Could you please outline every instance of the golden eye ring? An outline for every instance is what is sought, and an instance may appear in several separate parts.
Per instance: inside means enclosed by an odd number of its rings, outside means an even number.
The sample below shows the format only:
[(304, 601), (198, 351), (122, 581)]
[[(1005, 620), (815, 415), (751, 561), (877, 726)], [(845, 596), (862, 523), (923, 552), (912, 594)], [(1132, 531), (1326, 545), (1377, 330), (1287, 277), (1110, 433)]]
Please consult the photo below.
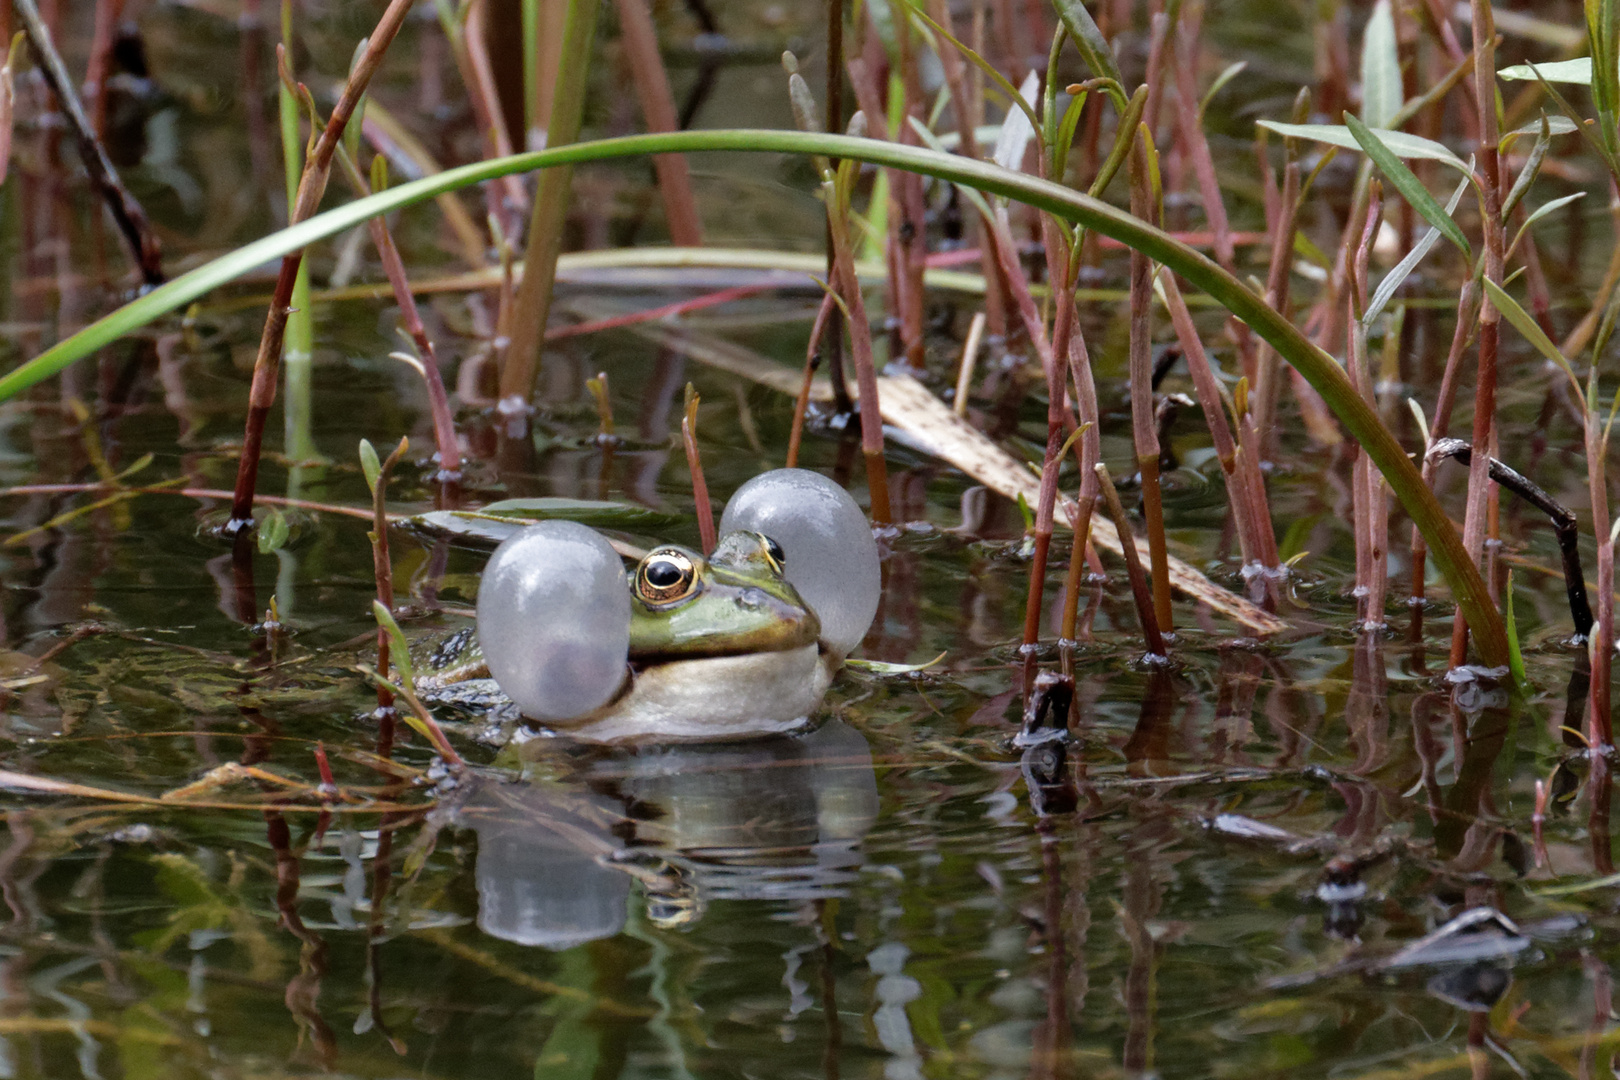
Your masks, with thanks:
[(786, 557), (784, 551), (776, 540), (762, 533), (756, 533), (762, 543), (763, 552), (772, 569), (779, 574), (784, 573)]
[(635, 585), (637, 596), (649, 605), (666, 605), (685, 599), (695, 591), (697, 586), (696, 568), (691, 558), (679, 550), (665, 549), (652, 552), (643, 560), (636, 572)]

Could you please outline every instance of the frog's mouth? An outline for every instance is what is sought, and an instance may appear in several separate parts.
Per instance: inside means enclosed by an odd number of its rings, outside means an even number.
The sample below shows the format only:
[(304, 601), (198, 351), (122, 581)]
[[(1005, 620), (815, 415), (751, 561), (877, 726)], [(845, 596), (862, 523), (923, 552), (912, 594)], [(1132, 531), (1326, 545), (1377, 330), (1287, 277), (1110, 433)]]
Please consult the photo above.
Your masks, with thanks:
[[(637, 670), (664, 663), (708, 657), (733, 657), (790, 650), (817, 643), (821, 626), (813, 611), (753, 584), (711, 583), (703, 589), (703, 605), (689, 604), (680, 609), (658, 611), (658, 622), (649, 621), (633, 648), (631, 667)], [(728, 629), (714, 629), (715, 604), (729, 600), (733, 607)]]

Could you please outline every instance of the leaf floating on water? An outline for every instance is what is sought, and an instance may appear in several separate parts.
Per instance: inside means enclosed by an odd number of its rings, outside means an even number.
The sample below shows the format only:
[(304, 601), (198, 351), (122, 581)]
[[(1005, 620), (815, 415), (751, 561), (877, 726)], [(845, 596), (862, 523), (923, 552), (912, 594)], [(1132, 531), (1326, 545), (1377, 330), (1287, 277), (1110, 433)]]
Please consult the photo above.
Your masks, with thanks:
[(948, 653), (942, 651), (938, 656), (927, 662), (920, 664), (902, 664), (860, 659), (848, 659), (844, 662), (848, 667), (879, 676), (893, 676), (917, 673), (927, 669), (941, 662)]
[(436, 537), (445, 537), (481, 548), (496, 546), (529, 524), (546, 520), (570, 520), (594, 528), (640, 532), (649, 531), (679, 522), (681, 516), (629, 503), (549, 497), (502, 500), (476, 510), (433, 511), (409, 517), (403, 524)]

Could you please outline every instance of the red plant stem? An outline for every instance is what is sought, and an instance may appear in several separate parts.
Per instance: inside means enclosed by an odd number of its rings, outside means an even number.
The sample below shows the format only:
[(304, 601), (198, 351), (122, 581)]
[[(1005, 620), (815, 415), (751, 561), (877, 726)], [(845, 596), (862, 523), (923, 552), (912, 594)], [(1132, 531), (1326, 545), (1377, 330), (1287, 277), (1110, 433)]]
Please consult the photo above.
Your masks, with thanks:
[[(1477, 154), (1483, 179), (1482, 201), (1485, 279), (1501, 285), (1505, 239), (1500, 210), (1502, 197), (1495, 101), (1495, 33), (1490, 4), (1484, 0), (1472, 0), (1475, 59), (1475, 90), (1481, 139)], [(1487, 298), (1481, 309), (1477, 343), (1478, 359), (1472, 446), (1491, 447), (1494, 426), (1500, 315)], [(1477, 566), (1482, 560), (1487, 521), (1488, 456), (1476, 454), (1471, 461), (1463, 535), (1464, 548)], [(1453, 668), (1467, 662), (1467, 622), (1459, 616), (1455, 619), (1450, 661)], [(1608, 697), (1606, 655), (1601, 671), (1594, 668), (1593, 697)], [(1597, 537), (1600, 545), (1606, 541), (1605, 532)], [(1600, 608), (1605, 594), (1599, 592)]]
[[(672, 132), (678, 129), (678, 119), (666, 71), (659, 50), (655, 28), (645, 0), (617, 0), (622, 46), (648, 130), (652, 132)], [(686, 159), (681, 155), (654, 155), (653, 162), (671, 241), (678, 246), (702, 246), (703, 234)]]
[(778, 288), (776, 282), (736, 286), (682, 301), (598, 320), (589, 321), (548, 330), (544, 340), (548, 342), (649, 322), (664, 320), (693, 311), (724, 304)]
[(1604, 452), (1606, 448), (1599, 416), (1590, 409), (1587, 414), (1585, 444), (1588, 467), (1588, 481), (1597, 551), (1596, 586), (1597, 612), (1589, 646), (1591, 653), (1591, 677), (1589, 703), (1588, 741), (1605, 753), (1613, 744), (1610, 706), (1612, 661), (1615, 637), (1613, 623), (1614, 567), (1613, 544), (1609, 539), (1610, 520)]
[[(477, 118), (486, 134), (487, 145), (493, 157), (513, 154), (514, 145), (507, 127), (488, 50), (486, 23), (487, 0), (472, 0), (468, 7), (463, 39), (466, 61), (463, 72), (469, 78), (468, 89)], [(528, 205), (528, 197), (518, 176), (510, 176), (491, 186), (491, 191), (499, 190), (504, 193), (496, 206), (500, 223), (509, 241), (516, 243), (522, 227), (522, 216)]]
[[(1374, 501), (1381, 498), (1381, 480), (1366, 454), (1355, 448), (1352, 478), (1352, 526), (1355, 538), (1356, 566), (1356, 591), (1361, 625), (1364, 630), (1375, 630), (1383, 627), (1384, 563), (1385, 538), (1379, 536)], [(1367, 351), (1366, 332), (1360, 321), (1367, 300), (1367, 277), (1371, 249), (1383, 219), (1382, 189), (1375, 180), (1370, 192), (1364, 226), (1350, 266), (1351, 274), (1346, 293), (1349, 333), (1349, 375), (1358, 393), (1370, 406), (1375, 405)]]
[[(820, 364), (820, 348), (825, 331), (830, 321), (835, 304), (834, 295), (828, 292), (819, 308), (807, 346), (803, 380), (795, 404), (786, 461), (786, 468), (796, 468), (814, 375)], [(835, 328), (835, 333), (841, 334), (841, 330)]]
[(848, 320), (860, 398), (860, 418), (863, 454), (866, 465), (872, 519), (879, 524), (888, 525), (892, 520), (889, 498), (878, 387), (869, 326), (861, 287), (855, 272), (845, 216), (847, 210), (834, 182), (823, 183), (834, 253), (838, 293), (843, 299)]
[[(439, 479), (445, 481), (459, 480), (461, 470), (460, 451), (451, 410), (439, 367), (435, 347), (420, 316), (402, 259), (393, 241), (385, 217), (377, 216), (368, 221), (368, 229), (393, 291), (395, 301), (400, 309), (402, 323), (416, 346), (421, 366), (421, 373), (428, 397), (439, 457)], [(371, 186), (345, 152), (339, 152), (338, 158), (347, 179), (361, 199), (371, 194)]]
[[(250, 525), (265, 423), (274, 401), (292, 290), (304, 253), (302, 249), (283, 258), (255, 363), (247, 417), (234, 494), (232, 513), (225, 530), (233, 535)], [(340, 97), (305, 166), (289, 218), (290, 225), (306, 220), (316, 209), (325, 190), (335, 152), (357, 104), (411, 8), (412, 0), (392, 0), (368, 40), (367, 48), (352, 71)]]
[(1094, 469), (1101, 492), (1118, 532), (1136, 607), (1148, 651), (1157, 657), (1166, 657), (1168, 653), (1157, 622), (1152, 595), (1142, 569), (1134, 533), (1105, 464), (1099, 462)]
[(717, 542), (716, 524), (696, 439), (696, 427), (698, 398), (688, 383), (688, 399), (681, 426), (682, 441), (689, 468), (702, 548), (705, 555), (712, 554)]
[(84, 92), (90, 103), (91, 128), (99, 139), (105, 139), (107, 114), (105, 93), (117, 25), (123, 14), (124, 0), (97, 0), (91, 50), (84, 83)]
[[(1464, 284), (1460, 294), (1454, 331), (1431, 424), (1430, 438), (1436, 440), (1447, 436), (1456, 394), (1458, 377), (1464, 354), (1477, 326), (1477, 307), (1481, 293), (1471, 280)], [(1410, 603), (1420, 605), (1425, 596), (1426, 543), (1414, 525), (1411, 549), (1412, 577)], [(1429, 461), (1425, 452), (1422, 470), (1423, 481), (1432, 488), (1437, 462)]]
[[(1133, 442), (1142, 484), (1143, 507), (1150, 551), (1154, 605), (1159, 630), (1168, 634), (1173, 627), (1167, 551), (1159, 476), (1160, 447), (1154, 418), (1151, 347), (1151, 264), (1146, 254), (1134, 250), (1130, 257), (1130, 305), (1129, 372)], [(1157, 215), (1149, 185), (1148, 138), (1137, 139), (1131, 158), (1131, 211), (1144, 221), (1157, 222)]]
[(161, 246), (140, 205), (123, 184), (83, 109), (73, 84), (52, 40), (52, 33), (33, 0), (12, 0), (12, 8), (21, 19), (31, 48), (39, 63), (40, 69), (74, 134), (79, 154), (94, 185), (110, 212), (128, 246), (145, 282), (149, 285), (159, 285), (165, 281), (161, 266)]
[(1260, 561), (1261, 551), (1256, 539), (1257, 508), (1252, 506), (1246, 482), (1237, 478), (1237, 444), (1227, 420), (1219, 386), (1195, 326), (1173, 274), (1163, 270), (1160, 278), (1168, 308), (1217, 456), (1227, 480), (1229, 497), (1244, 566)]

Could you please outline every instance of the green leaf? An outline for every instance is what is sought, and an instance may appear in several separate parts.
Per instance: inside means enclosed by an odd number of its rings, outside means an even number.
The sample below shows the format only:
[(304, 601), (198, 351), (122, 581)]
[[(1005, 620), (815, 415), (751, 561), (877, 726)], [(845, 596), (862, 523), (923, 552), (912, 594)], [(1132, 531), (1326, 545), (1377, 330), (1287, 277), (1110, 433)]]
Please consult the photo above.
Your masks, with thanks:
[[(1438, 229), (1430, 228), (1411, 250), (1380, 282), (1374, 291), (1362, 320), (1362, 325), (1369, 328), (1395, 292), (1438, 241), (1440, 234)], [(1468, 180), (1462, 180), (1445, 208), (1448, 215), (1454, 212), (1469, 184)]]
[(921, 664), (902, 664), (860, 659), (846, 659), (845, 666), (861, 671), (881, 676), (891, 676), (911, 674), (922, 671), (939, 663), (945, 658), (947, 652), (942, 652), (932, 660)]
[(371, 493), (375, 496), (377, 486), (381, 472), (381, 462), (372, 444), (367, 439), (361, 438), (359, 445), (359, 456), (363, 473)]
[(1461, 229), (1416, 176), (1400, 160), (1372, 129), (1347, 112), (1344, 119), (1352, 135), (1384, 174), (1419, 214), (1468, 256), (1472, 258), (1471, 246)]
[[(1553, 136), (1575, 133), (1579, 130), (1578, 125), (1567, 117), (1560, 115), (1546, 117), (1548, 135)], [(1537, 121), (1525, 125), (1509, 133), (1508, 137), (1521, 136), (1539, 136), (1542, 132), (1542, 122), (1539, 118)]]
[(1238, 61), (1228, 66), (1219, 73), (1201, 99), (1199, 104), (1198, 115), (1201, 124), (1204, 115), (1211, 101), (1230, 81), (1247, 68), (1249, 61)]
[(373, 600), (372, 606), (375, 620), (388, 634), (390, 641), (390, 653), (389, 660), (399, 677), (397, 681), (401, 688), (414, 694), (414, 674), (408, 644), (402, 631), (390, 610), (380, 600)]
[(1378, 0), (1368, 21), (1364, 35), (1361, 72), (1362, 78), (1362, 121), (1371, 128), (1389, 128), (1404, 102), (1395, 27), (1390, 0)]
[[(1396, 158), (1433, 160), (1449, 166), (1464, 174), (1471, 175), (1471, 171), (1463, 160), (1440, 143), (1407, 133), (1387, 130), (1377, 130), (1376, 135)], [(1307, 139), (1346, 149), (1359, 151), (1364, 149), (1345, 125), (1293, 124), (1262, 120), (1257, 122), (1259, 126), (1287, 137)]]
[(1538, 72), (1541, 78), (1549, 82), (1591, 85), (1593, 66), (1591, 56), (1559, 62), (1516, 65), (1501, 69), (1497, 73), (1499, 78), (1511, 81), (1536, 81)]
[(1123, 113), (1127, 104), (1123, 79), (1110, 46), (1081, 0), (1054, 0), (1054, 8), (1089, 68), (1095, 76), (1111, 80), (1114, 85), (1109, 91), (1115, 102), (1116, 109)]
[(479, 514), (533, 521), (559, 519), (567, 519), (596, 528), (608, 528), (632, 531), (667, 526), (681, 521), (680, 515), (653, 509), (633, 503), (553, 497), (537, 497), (502, 500), (479, 508)]
[(1485, 278), (1483, 283), (1486, 294), (1498, 311), (1545, 357), (1561, 367), (1575, 385), (1575, 393), (1582, 397), (1578, 380), (1570, 363), (1533, 318), (1517, 301), (1500, 286)]
[(270, 507), (259, 525), (257, 535), (257, 546), (261, 554), (271, 554), (284, 547), (290, 534), (290, 527), (285, 515), (278, 508)]
[(1567, 205), (1585, 197), (1588, 192), (1580, 191), (1552, 200), (1531, 212), (1516, 234), (1509, 248), (1510, 253), (1516, 248), (1524, 235), (1535, 222)]

